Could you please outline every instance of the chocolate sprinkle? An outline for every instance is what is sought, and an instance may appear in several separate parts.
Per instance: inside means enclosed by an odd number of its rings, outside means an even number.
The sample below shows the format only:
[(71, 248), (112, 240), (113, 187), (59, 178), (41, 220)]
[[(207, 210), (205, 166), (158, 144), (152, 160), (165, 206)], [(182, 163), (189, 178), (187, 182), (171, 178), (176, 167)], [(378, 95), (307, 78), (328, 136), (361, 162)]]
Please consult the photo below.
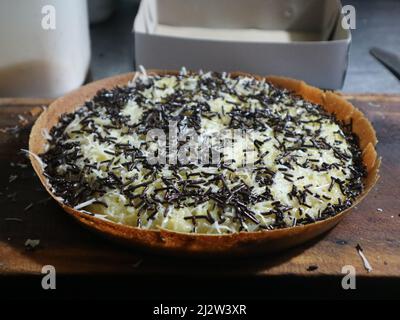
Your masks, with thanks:
[[(95, 204), (107, 211), (109, 207), (106, 197), (110, 192), (117, 193), (126, 200), (123, 206), (136, 212), (135, 225), (142, 227), (157, 220), (159, 216), (167, 219), (174, 211), (169, 209), (192, 208), (206, 204), (212, 204), (204, 213), (183, 217), (192, 224), (191, 232), (195, 232), (201, 223), (226, 225), (230, 223), (238, 226), (237, 231), (269, 230), (326, 219), (351, 206), (354, 200), (363, 190), (363, 179), (366, 173), (363, 164), (357, 136), (351, 131), (352, 123), (340, 123), (334, 115), (326, 113), (321, 106), (304, 100), (290, 92), (250, 78), (233, 78), (217, 73), (198, 76), (195, 86), (190, 85), (191, 74), (185, 74), (175, 77), (174, 90), (158, 101), (154, 99), (154, 92), (168, 90), (166, 85), (155, 84), (162, 76), (139, 77), (133, 86), (116, 87), (109, 90), (101, 90), (89, 101), (72, 113), (62, 115), (57, 125), (51, 129), (48, 151), (40, 155), (45, 165), (44, 174), (48, 179), (56, 196), (61, 197), (66, 204), (73, 207), (91, 200), (90, 204)], [(199, 166), (198, 162), (175, 159), (168, 152), (175, 142), (178, 149), (188, 141), (176, 141), (170, 138), (170, 122), (176, 123), (177, 133), (191, 131), (200, 135), (204, 119), (211, 121), (225, 121), (228, 129), (264, 132), (271, 130), (273, 136), (254, 139), (254, 145), (258, 160), (254, 162), (253, 175), (262, 192), (236, 174), (243, 166), (236, 165), (236, 159), (226, 159), (223, 153), (219, 163), (210, 162)], [(329, 193), (337, 186), (342, 195), (336, 200), (332, 195), (317, 191), (319, 185), (307, 184), (302, 187), (300, 183), (307, 175), (296, 175), (296, 166), (316, 174), (327, 172), (330, 176)], [(152, 163), (146, 155), (151, 147), (164, 141), (158, 138), (153, 141), (142, 141), (139, 146), (131, 142), (133, 134), (142, 140), (151, 129), (159, 129), (166, 133), (167, 152), (157, 150), (156, 157), (164, 157), (168, 164)], [(78, 136), (91, 137), (93, 144), (103, 145), (105, 156), (97, 162), (87, 158), (81, 143), (73, 139)], [(291, 202), (279, 201), (273, 196), (272, 187), (278, 175), (291, 184), (287, 197)], [(127, 103), (134, 103), (142, 112), (135, 123), (130, 116), (122, 112)], [(333, 123), (340, 127), (332, 141), (321, 135), (324, 125)], [(306, 211), (313, 208), (312, 201), (330, 201), (326, 208), (313, 215)], [(229, 95), (219, 113), (213, 110), (210, 101)], [(322, 152), (329, 152), (335, 161), (331, 163), (323, 162)], [(254, 209), (255, 205), (263, 202), (266, 210), (261, 214)], [(339, 170), (344, 176), (345, 168), (351, 173), (348, 178), (332, 175)], [(78, 119), (80, 128), (68, 131), (69, 126)], [(268, 160), (272, 153), (278, 154), (272, 165)], [(124, 141), (120, 141), (114, 135), (115, 130), (119, 132)], [(208, 154), (221, 153), (218, 149), (209, 149)], [(131, 176), (120, 172), (142, 172)], [(275, 103), (280, 105), (281, 111), (274, 110)], [(266, 225), (265, 217), (274, 220)], [(206, 154), (197, 148), (195, 153)], [(302, 154), (308, 154), (305, 162)], [(152, 97), (147, 97), (150, 90)], [(247, 90), (245, 95), (241, 90)], [(203, 99), (197, 99), (200, 94)]]

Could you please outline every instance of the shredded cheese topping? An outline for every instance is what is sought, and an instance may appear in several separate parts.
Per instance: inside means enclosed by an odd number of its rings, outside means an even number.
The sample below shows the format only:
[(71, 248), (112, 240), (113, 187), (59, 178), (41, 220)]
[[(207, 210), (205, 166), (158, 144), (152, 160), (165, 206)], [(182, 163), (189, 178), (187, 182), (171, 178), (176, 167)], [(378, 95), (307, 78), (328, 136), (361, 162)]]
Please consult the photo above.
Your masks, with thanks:
[[(325, 219), (349, 207), (362, 190), (364, 172), (357, 137), (351, 133), (350, 125), (340, 123), (320, 106), (306, 101), (268, 83), (251, 77), (212, 73), (188, 73), (184, 68), (180, 75), (151, 75), (144, 72), (137, 74), (127, 87), (101, 91), (90, 101), (73, 113), (62, 116), (58, 125), (45, 135), (48, 141), (47, 151), (41, 155), (46, 175), (56, 195), (64, 199), (65, 203), (79, 209), (101, 215), (114, 222), (151, 229), (164, 228), (172, 231), (218, 234), (289, 227)], [(148, 139), (151, 130), (161, 130), (166, 136)], [(179, 141), (179, 136), (196, 136), (196, 142)], [(179, 150), (191, 151), (170, 155), (174, 146)], [(214, 154), (219, 156), (217, 164), (211, 160)], [(170, 135), (175, 129), (177, 136)]]

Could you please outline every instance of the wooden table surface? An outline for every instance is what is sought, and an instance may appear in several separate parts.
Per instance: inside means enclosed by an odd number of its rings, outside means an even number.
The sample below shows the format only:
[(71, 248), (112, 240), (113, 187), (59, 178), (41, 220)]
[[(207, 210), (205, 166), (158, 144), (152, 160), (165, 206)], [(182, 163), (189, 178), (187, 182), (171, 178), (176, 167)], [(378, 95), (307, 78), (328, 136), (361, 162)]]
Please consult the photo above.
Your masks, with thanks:
[[(119, 246), (103, 239), (79, 226), (50, 199), (40, 184), (21, 149), (26, 149), (30, 130), (33, 121), (49, 101), (25, 99), (0, 99), (0, 276), (40, 274), (43, 265), (54, 265), (59, 275), (94, 275), (183, 276), (213, 275), (218, 276), (251, 276), (262, 277), (275, 275), (297, 277), (342, 276), (342, 266), (353, 265), (358, 275), (368, 278), (400, 278), (400, 118), (400, 95), (351, 95), (346, 97), (367, 114), (375, 127), (379, 138), (378, 153), (382, 156), (381, 177), (375, 188), (363, 202), (335, 228), (315, 241), (279, 254), (226, 261), (181, 259), (154, 255)], [(367, 272), (356, 249), (357, 243), (361, 246), (374, 271)], [(26, 239), (40, 239), (40, 245), (34, 250), (28, 250), (25, 245)], [(314, 271), (307, 270), (311, 265), (319, 267)]]

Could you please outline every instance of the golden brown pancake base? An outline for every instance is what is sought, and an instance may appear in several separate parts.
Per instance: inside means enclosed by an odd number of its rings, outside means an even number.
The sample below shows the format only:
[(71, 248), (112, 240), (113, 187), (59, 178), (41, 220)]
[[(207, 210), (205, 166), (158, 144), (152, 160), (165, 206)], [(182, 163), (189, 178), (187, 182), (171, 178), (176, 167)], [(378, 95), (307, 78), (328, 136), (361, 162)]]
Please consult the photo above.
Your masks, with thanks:
[[(84, 226), (113, 240), (127, 245), (164, 253), (175, 254), (188, 254), (192, 256), (205, 256), (209, 255), (218, 256), (276, 252), (305, 242), (331, 229), (356, 205), (362, 200), (375, 184), (377, 180), (380, 162), (375, 149), (377, 140), (375, 131), (368, 119), (350, 103), (338, 95), (332, 92), (326, 92), (306, 84), (302, 81), (276, 76), (267, 76), (267, 80), (278, 87), (289, 89), (299, 95), (304, 99), (322, 105), (327, 112), (335, 114), (338, 120), (353, 120), (353, 132), (359, 136), (363, 160), (367, 170), (367, 176), (365, 180), (365, 189), (351, 207), (332, 217), (324, 220), (304, 225), (280, 229), (252, 232), (242, 232), (224, 235), (196, 234), (175, 232), (163, 229), (157, 230), (148, 230), (103, 220), (78, 211), (62, 203), (51, 191), (40, 164), (34, 156), (30, 154), (31, 163), (42, 183), (51, 196), (60, 204), (63, 209)], [(133, 77), (135, 73), (128, 73), (97, 81), (84, 86), (53, 102), (38, 118), (31, 131), (29, 143), (29, 151), (37, 155), (43, 153), (46, 141), (42, 134), (42, 129), (49, 130), (58, 123), (60, 115), (71, 112), (83, 105), (85, 101), (90, 100), (101, 89), (110, 89), (116, 86), (125, 86)], [(176, 74), (179, 72), (173, 71), (150, 70), (149, 74)], [(259, 79), (263, 77), (234, 71), (231, 76), (249, 75)]]

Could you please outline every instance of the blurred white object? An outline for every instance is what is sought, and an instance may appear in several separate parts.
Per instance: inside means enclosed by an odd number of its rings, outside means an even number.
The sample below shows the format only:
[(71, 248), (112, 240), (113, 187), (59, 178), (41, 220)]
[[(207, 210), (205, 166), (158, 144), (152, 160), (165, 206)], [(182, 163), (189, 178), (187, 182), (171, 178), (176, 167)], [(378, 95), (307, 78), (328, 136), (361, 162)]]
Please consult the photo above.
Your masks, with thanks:
[(78, 0), (1, 0), (0, 6), (0, 96), (17, 97), (57, 97), (80, 86), (84, 81), (88, 71), (90, 60), (90, 43), (87, 7), (86, 1)]
[(349, 47), (351, 40), (350, 31), (341, 27), (341, 4), (339, 0), (181, 0), (142, 0), (132, 28), (135, 35), (135, 66), (143, 65), (150, 69), (179, 69), (182, 65), (191, 70), (241, 71), (264, 75), (272, 74), (301, 79), (313, 85), (327, 89), (338, 89), (342, 87), (347, 68)]
[(97, 23), (102, 22), (108, 19), (113, 12), (115, 8), (114, 6), (115, 2), (112, 0), (88, 0), (89, 16), (90, 23)]

